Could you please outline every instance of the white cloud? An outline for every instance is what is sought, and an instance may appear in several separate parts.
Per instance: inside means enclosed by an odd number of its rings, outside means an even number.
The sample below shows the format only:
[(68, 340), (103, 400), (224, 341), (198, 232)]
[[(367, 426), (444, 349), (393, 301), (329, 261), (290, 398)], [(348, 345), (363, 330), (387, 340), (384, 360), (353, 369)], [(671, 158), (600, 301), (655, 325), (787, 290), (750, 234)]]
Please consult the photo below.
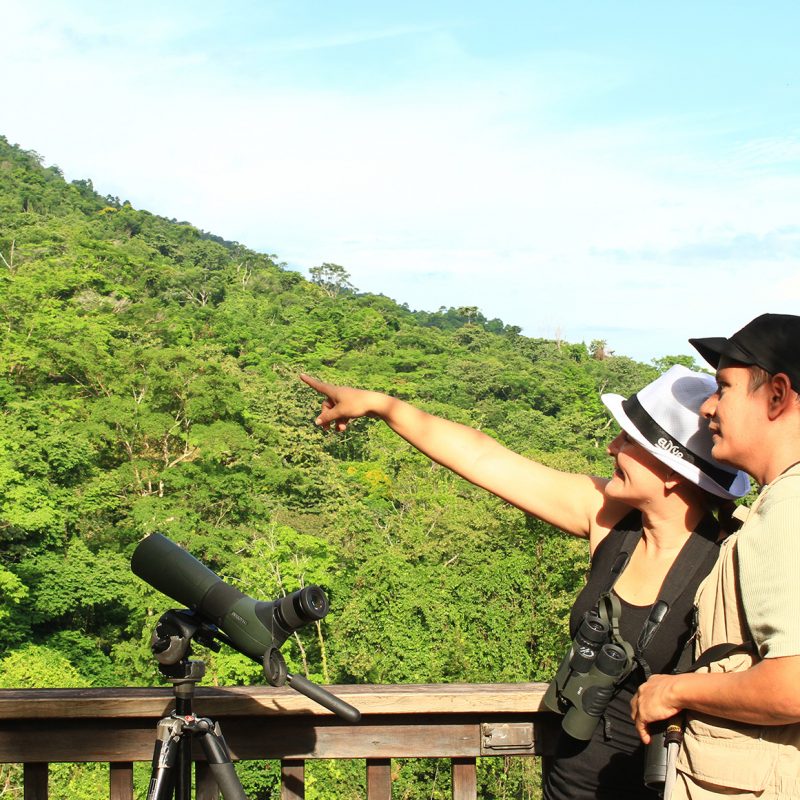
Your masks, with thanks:
[[(693, 320), (706, 319), (722, 332), (736, 330), (729, 320), (773, 309), (798, 294), (790, 263), (797, 255), (796, 221), (800, 216), (799, 140), (791, 135), (747, 137), (728, 119), (686, 113), (622, 119), (610, 113), (587, 117), (559, 113), (612, 92), (627, 81), (623, 65), (596, 56), (562, 52), (503, 62), (469, 56), (445, 30), (429, 25), (368, 27), (348, 33), (273, 36), (264, 40), (264, 52), (300, 53), (409, 36), (407, 79), (352, 86), (315, 84), (264, 68), (264, 79), (237, 72), (236, 53), (191, 43), (190, 35), (209, 23), (154, 14), (148, 25), (131, 24), (135, 19), (73, 12), (54, 4), (47, 8), (13, 7), (7, 18), (2, 70), (18, 77), (0, 86), (0, 132), (64, 168), (69, 179), (91, 177), (97, 189), (281, 257), (300, 269), (327, 261), (343, 264), (358, 287), (387, 294), (417, 307), (470, 304), (538, 336), (559, 328), (567, 338), (594, 338), (591, 330), (611, 330), (613, 349), (643, 358), (676, 348)], [(242, 56), (250, 66), (259, 49), (252, 44)], [(768, 262), (771, 283), (755, 278)], [(423, 67), (439, 66), (422, 80)]]

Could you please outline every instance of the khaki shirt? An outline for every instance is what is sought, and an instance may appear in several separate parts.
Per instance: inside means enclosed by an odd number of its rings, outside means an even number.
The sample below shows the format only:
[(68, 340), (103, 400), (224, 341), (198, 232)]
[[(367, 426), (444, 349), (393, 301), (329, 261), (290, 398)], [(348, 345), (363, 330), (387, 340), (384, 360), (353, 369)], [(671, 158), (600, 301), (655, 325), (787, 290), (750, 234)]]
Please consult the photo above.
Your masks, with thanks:
[[(679, 778), (672, 800), (709, 798), (720, 794), (740, 798), (757, 798), (761, 800), (800, 797), (800, 724), (773, 726), (757, 726), (691, 713), (678, 761)], [(751, 639), (743, 609), (739, 578), (740, 548), (747, 555), (747, 536), (757, 532), (759, 538), (770, 536), (770, 503), (788, 494), (800, 499), (800, 467), (795, 467), (766, 487), (753, 505), (743, 527), (722, 544), (718, 562), (699, 588), (697, 593), (698, 621), (696, 656), (715, 644), (744, 642)], [(698, 672), (742, 672), (752, 666), (759, 657), (748, 653), (736, 653)], [(798, 600), (783, 596), (792, 614), (798, 614)], [(792, 524), (800, 542), (800, 516)], [(756, 634), (756, 643), (761, 653), (767, 649)], [(782, 559), (781, 553), (773, 548), (774, 559)], [(794, 588), (798, 592), (799, 576)]]

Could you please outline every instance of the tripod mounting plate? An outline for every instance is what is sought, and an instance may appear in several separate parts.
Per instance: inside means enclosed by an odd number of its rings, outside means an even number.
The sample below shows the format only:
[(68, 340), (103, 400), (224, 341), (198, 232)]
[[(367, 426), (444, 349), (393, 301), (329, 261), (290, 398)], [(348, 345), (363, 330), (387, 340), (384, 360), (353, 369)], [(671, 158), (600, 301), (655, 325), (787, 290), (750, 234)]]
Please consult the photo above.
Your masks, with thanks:
[(198, 682), (205, 676), (205, 665), (204, 661), (183, 659), (176, 664), (159, 664), (159, 670), (165, 677), (174, 682)]

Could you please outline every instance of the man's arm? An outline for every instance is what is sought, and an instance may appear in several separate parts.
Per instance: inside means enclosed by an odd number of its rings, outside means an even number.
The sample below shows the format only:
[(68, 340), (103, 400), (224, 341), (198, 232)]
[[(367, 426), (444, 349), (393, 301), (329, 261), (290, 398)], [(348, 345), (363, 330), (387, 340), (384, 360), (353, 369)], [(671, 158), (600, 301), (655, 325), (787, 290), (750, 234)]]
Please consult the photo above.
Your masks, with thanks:
[(650, 740), (646, 727), (651, 723), (666, 719), (685, 709), (739, 722), (760, 725), (779, 725), (800, 722), (800, 655), (764, 659), (745, 671), (724, 673), (688, 673), (677, 675), (654, 675), (638, 689), (631, 702), (632, 716), (641, 738), (647, 744)]

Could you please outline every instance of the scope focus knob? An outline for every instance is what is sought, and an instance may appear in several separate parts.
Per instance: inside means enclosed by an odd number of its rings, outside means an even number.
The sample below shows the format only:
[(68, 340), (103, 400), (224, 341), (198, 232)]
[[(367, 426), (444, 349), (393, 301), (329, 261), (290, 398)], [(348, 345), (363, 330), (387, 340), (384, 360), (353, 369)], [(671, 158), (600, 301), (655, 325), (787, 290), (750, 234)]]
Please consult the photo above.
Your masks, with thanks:
[(285, 661), (279, 650), (273, 646), (269, 646), (265, 652), (262, 660), (264, 673), (266, 678), (270, 685), (278, 687), (282, 686), (286, 683), (287, 675), (287, 669)]

